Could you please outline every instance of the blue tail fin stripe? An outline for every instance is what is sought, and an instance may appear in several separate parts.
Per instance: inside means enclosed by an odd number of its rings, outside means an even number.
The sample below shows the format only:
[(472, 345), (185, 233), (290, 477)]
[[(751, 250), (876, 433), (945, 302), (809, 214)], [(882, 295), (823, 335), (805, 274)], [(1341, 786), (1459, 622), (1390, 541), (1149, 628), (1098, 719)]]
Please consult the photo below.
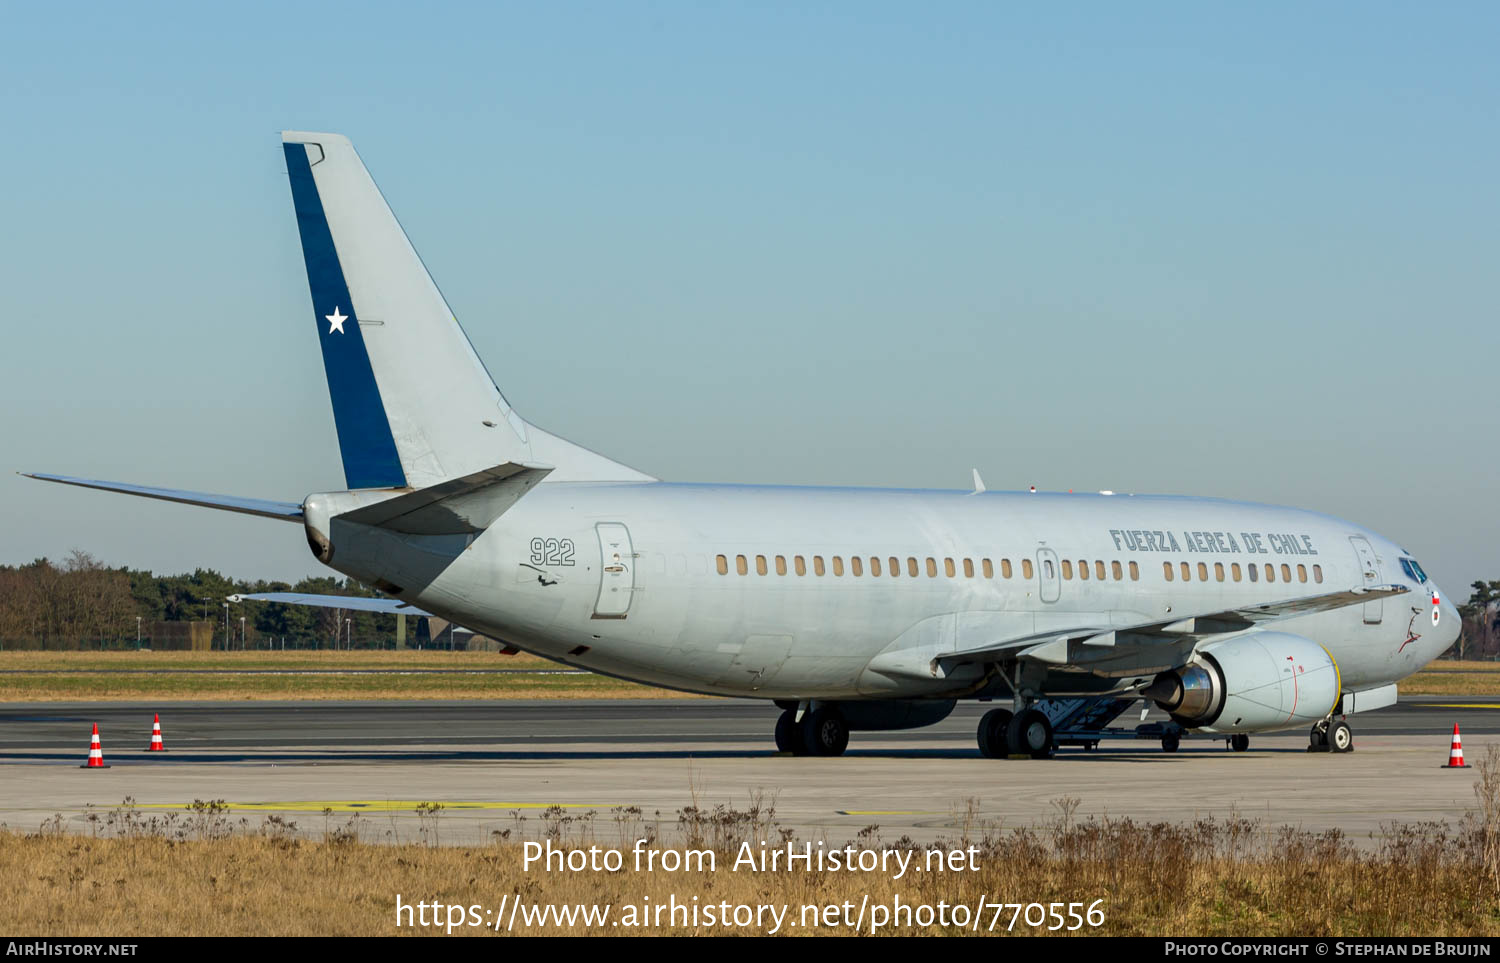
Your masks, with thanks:
[(283, 145), (337, 432), (347, 485), (349, 489), (406, 487), (406, 480), (389, 422), (312, 172), (306, 144), (288, 143)]

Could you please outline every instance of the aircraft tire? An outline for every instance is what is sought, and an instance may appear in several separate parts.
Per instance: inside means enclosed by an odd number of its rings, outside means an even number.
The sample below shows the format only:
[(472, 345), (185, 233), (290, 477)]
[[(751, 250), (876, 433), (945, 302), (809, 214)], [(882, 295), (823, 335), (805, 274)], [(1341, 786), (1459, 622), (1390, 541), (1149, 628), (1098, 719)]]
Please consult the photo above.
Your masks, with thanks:
[(1327, 731), (1322, 727), (1322, 723), (1314, 725), (1310, 731), (1308, 752), (1325, 752), (1331, 750), (1328, 741)]
[(1334, 721), (1329, 727), (1326, 735), (1328, 750), (1337, 753), (1346, 753), (1353, 750), (1352, 730), (1344, 720)]
[(1055, 749), (1052, 726), (1046, 715), (1035, 709), (1027, 709), (1013, 717), (1008, 724), (1006, 743), (1010, 755), (1027, 755), (1037, 759), (1050, 757)]
[(801, 726), (801, 734), (807, 755), (831, 757), (842, 755), (847, 747), (849, 739), (849, 729), (842, 717), (836, 710), (827, 708), (817, 708), (805, 714)]
[(1230, 747), (1235, 752), (1243, 752), (1248, 750), (1249, 746), (1249, 736), (1246, 734), (1235, 734), (1230, 737)]
[(1173, 753), (1177, 751), (1180, 745), (1180, 735), (1175, 733), (1171, 733), (1162, 737), (1161, 742), (1163, 751), (1169, 753)]
[(795, 756), (808, 755), (803, 741), (801, 728), (796, 719), (796, 709), (789, 709), (783, 711), (778, 718), (775, 728), (775, 739), (776, 747), (779, 752), (788, 752)]
[(985, 713), (978, 726), (977, 735), (978, 746), (981, 755), (987, 758), (1005, 758), (1008, 754), (1006, 731), (1013, 714), (1008, 710), (996, 708)]

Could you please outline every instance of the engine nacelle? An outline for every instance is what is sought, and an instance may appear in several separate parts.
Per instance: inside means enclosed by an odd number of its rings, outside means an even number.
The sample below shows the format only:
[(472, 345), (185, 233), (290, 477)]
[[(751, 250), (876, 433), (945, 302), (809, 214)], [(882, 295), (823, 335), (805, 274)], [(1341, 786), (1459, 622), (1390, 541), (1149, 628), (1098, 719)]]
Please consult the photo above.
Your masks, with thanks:
[(1330, 653), (1307, 637), (1265, 630), (1236, 638), (1201, 649), (1186, 666), (1160, 674), (1141, 694), (1153, 700), (1183, 727), (1218, 733), (1248, 733), (1309, 725), (1326, 716), (1337, 703), (1341, 686), (1338, 668)]

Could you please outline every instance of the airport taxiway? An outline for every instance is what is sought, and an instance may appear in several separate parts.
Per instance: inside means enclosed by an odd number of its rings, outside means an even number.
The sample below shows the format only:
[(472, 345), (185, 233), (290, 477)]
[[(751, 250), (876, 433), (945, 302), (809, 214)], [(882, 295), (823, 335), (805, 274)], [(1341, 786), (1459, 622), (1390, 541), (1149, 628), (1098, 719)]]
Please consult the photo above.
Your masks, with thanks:
[[(442, 802), (441, 841), (466, 844), (506, 829), (539, 832), (538, 812), (550, 806), (596, 813), (597, 832), (607, 839), (614, 809), (635, 806), (669, 833), (682, 806), (748, 806), (756, 792), (775, 803), (778, 822), (805, 836), (843, 842), (873, 823), (887, 840), (907, 834), (920, 841), (955, 834), (972, 799), (980, 820), (1009, 827), (1054, 819), (1062, 797), (1079, 799), (1077, 814), (1175, 821), (1235, 815), (1311, 830), (1340, 828), (1356, 840), (1378, 834), (1387, 823), (1461, 819), (1473, 806), (1476, 769), (1442, 772), (1453, 722), (1461, 723), (1471, 764), (1500, 736), (1500, 699), (1485, 697), (1413, 697), (1382, 711), (1352, 716), (1357, 751), (1343, 756), (1306, 752), (1305, 732), (1253, 736), (1249, 753), (1229, 753), (1220, 739), (1193, 736), (1173, 755), (1151, 740), (1110, 740), (1093, 752), (1065, 748), (1052, 760), (983, 760), (974, 746), (973, 730), (985, 706), (966, 704), (938, 726), (904, 732), (854, 733), (848, 754), (836, 759), (778, 757), (769, 746), (775, 712), (763, 703), (728, 700), (475, 702), (182, 703), (158, 705), (41, 703), (0, 706), (0, 823), (28, 832), (56, 813), (79, 831), (91, 831), (88, 812), (105, 813), (129, 797), (148, 812), (176, 811), (195, 800), (224, 800), (255, 822), (266, 812), (287, 812), (306, 830), (321, 831), (358, 813), (369, 837), (415, 839), (423, 825), (416, 802)], [(94, 722), (99, 724), (108, 771), (80, 770)], [(160, 712), (168, 753), (144, 753), (154, 712)], [(1133, 726), (1139, 714), (1129, 712), (1116, 723)]]

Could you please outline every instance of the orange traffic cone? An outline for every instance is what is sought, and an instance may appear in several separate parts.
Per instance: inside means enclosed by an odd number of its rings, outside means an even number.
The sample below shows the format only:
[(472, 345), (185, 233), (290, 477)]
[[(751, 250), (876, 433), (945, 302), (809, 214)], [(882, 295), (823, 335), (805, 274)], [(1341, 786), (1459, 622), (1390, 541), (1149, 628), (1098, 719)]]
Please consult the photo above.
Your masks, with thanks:
[(1470, 768), (1464, 761), (1459, 725), (1455, 723), (1453, 731), (1449, 760), (1445, 768), (1449, 769)]
[(95, 723), (92, 730), (91, 743), (87, 761), (79, 768), (110, 768), (103, 762), (100, 740), (97, 723)]
[(158, 752), (168, 751), (164, 747), (159, 720), (159, 714), (154, 714), (153, 726), (150, 743), (145, 751)]

